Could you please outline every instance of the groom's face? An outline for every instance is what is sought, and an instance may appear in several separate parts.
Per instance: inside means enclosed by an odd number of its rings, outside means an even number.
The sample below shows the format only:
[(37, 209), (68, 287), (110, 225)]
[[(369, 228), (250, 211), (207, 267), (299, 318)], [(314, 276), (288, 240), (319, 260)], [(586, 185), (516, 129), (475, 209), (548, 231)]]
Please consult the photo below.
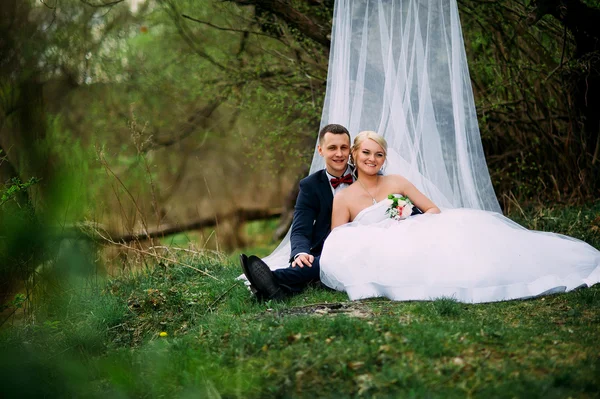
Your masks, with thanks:
[(338, 134), (327, 132), (319, 144), (318, 149), (319, 153), (325, 160), (327, 171), (332, 175), (339, 177), (346, 171), (350, 150), (350, 140), (347, 134)]

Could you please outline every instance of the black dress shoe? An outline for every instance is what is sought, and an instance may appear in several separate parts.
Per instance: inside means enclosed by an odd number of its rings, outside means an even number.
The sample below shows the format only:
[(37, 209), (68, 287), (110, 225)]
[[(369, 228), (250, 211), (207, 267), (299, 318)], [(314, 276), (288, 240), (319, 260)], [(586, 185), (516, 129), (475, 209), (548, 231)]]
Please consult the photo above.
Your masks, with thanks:
[(250, 284), (249, 288), (250, 288), (251, 293), (256, 296), (259, 301), (260, 301), (264, 300), (264, 296), (262, 292), (258, 291), (256, 287), (249, 271), (248, 264), (248, 257), (244, 254), (240, 254), (240, 263), (244, 274), (248, 280)]
[(259, 258), (253, 255), (248, 258), (247, 264), (249, 281), (251, 281), (255, 289), (264, 296), (262, 297), (268, 300), (272, 299), (279, 300), (283, 299), (287, 296), (285, 292), (277, 282), (272, 272), (266, 264)]
[(240, 254), (240, 263), (244, 274), (247, 278), (251, 285), (253, 285), (253, 281), (251, 279), (250, 274), (248, 268), (248, 257), (244, 254)]

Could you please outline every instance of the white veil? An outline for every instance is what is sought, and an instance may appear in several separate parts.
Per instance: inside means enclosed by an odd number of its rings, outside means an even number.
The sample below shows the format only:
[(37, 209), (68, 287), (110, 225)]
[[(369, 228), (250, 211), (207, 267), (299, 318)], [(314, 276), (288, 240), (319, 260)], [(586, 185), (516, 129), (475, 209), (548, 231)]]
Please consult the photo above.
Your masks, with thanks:
[[(386, 138), (389, 148), (385, 174), (398, 173), (404, 175), (437, 204), (443, 208), (464, 207), (501, 212), (492, 186), (481, 143), (456, 0), (336, 0), (334, 11), (331, 48), (325, 101), (320, 126), (332, 123), (345, 125), (353, 137), (362, 130), (374, 130)], [(288, 266), (290, 252), (289, 231), (279, 247), (263, 260), (273, 269)], [(317, 154), (316, 144), (310, 174), (325, 167), (324, 160)]]

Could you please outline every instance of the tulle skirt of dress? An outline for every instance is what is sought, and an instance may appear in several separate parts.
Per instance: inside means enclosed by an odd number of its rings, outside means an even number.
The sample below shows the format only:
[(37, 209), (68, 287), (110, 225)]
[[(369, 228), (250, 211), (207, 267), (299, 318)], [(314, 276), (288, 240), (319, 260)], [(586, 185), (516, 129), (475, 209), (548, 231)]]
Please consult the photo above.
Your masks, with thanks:
[[(378, 216), (381, 220), (369, 221), (369, 216), (335, 229), (327, 238), (320, 261), (322, 282), (329, 287), (346, 292), (351, 300), (384, 296), (394, 300), (430, 300), (442, 297), (451, 297), (461, 302), (472, 303), (489, 302), (531, 297), (551, 293), (568, 291), (583, 286), (590, 286), (600, 281), (600, 252), (585, 242), (562, 235), (527, 230), (497, 213), (467, 209), (453, 209), (434, 215), (419, 215), (399, 222)], [(382, 210), (379, 204), (367, 209), (367, 214), (381, 215)]]

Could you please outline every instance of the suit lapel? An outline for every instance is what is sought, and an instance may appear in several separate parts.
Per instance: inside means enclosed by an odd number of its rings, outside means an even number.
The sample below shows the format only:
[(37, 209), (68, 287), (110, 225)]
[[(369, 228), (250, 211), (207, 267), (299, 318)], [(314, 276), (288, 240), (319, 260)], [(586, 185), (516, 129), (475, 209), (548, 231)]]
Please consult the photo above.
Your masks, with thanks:
[(315, 201), (318, 201), (320, 206), (320, 213), (313, 228), (313, 237), (317, 238), (311, 242), (311, 253), (320, 253), (324, 240), (329, 233), (332, 209), (333, 195), (329, 181), (325, 170), (321, 170), (315, 185), (316, 192)]
[(325, 170), (324, 169), (321, 171), (321, 175), (319, 181), (320, 182), (319, 189), (321, 191), (325, 204), (326, 209), (323, 209), (331, 215), (332, 208), (333, 196), (330, 183)]

